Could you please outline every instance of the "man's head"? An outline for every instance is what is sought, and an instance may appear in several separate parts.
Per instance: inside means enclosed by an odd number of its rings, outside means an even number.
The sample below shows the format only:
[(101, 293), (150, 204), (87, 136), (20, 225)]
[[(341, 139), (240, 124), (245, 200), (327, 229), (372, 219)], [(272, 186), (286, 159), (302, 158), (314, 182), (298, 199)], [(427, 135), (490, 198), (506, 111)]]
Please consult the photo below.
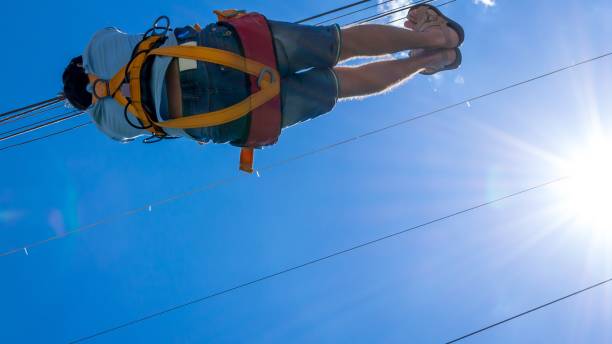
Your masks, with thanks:
[(82, 56), (78, 56), (72, 59), (64, 71), (62, 76), (63, 82), (63, 91), (64, 95), (71, 105), (80, 110), (85, 110), (92, 104), (92, 95), (87, 90), (87, 86), (89, 83), (88, 77), (84, 70)]

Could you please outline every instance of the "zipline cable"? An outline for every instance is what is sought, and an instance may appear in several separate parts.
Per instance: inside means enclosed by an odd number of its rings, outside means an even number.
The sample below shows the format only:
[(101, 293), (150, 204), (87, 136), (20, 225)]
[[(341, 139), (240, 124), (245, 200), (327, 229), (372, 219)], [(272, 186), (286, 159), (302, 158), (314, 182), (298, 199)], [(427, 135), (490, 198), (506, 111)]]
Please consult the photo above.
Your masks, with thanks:
[(211, 294), (176, 305), (118, 325), (72, 341), (70, 343), (77, 343), (82, 342), (137, 324), (192, 305), (220, 296), (245, 287), (271, 279), (330, 259), (389, 239), (394, 238), (412, 231), (438, 223), (452, 218), (505, 200), (511, 198), (563, 181), (570, 177), (566, 176), (533, 186), (514, 193), (485, 202), (476, 205), (411, 227), (365, 242), (355, 245), (346, 249), (340, 250), (319, 258), (313, 259), (304, 263), (287, 268), (274, 273), (268, 274), (255, 279)]
[[(380, 13), (364, 18), (365, 19), (356, 20), (342, 26), (350, 26), (356, 24), (363, 24), (371, 22), (375, 20), (379, 19), (404, 11), (408, 10), (416, 6), (433, 2), (434, 0), (426, 0), (419, 3), (405, 5)], [(458, 0), (454, 0), (438, 6), (436, 7), (441, 7), (447, 4), (457, 1)], [(400, 19), (405, 19), (404, 17)]]
[(47, 112), (58, 109), (58, 108), (65, 107), (65, 104), (61, 103), (57, 104), (52, 105), (36, 111), (33, 111), (23, 115), (15, 115), (0, 119), (0, 126), (8, 125), (8, 124), (38, 115), (41, 115)]
[(12, 114), (30, 111), (33, 108), (40, 107), (45, 105), (52, 104), (60, 102), (64, 100), (64, 96), (59, 96), (49, 99), (36, 103), (32, 104), (0, 114), (0, 118), (5, 117)]
[(446, 343), (447, 344), (455, 343), (498, 326), (516, 319), (522, 317), (531, 313), (552, 305), (598, 287), (612, 282), (612, 278), (602, 281), (577, 291), (541, 305), (530, 309), (521, 313), (515, 315), (493, 324), (487, 326), (460, 337), (452, 340)]
[(73, 114), (57, 119), (38, 125), (34, 127), (17, 132), (0, 138), (0, 142), (26, 134), (43, 128), (75, 118), (84, 114), (85, 112), (77, 110)]
[[(416, 2), (390, 9), (386, 11), (364, 18), (353, 21), (342, 25), (342, 27), (347, 27), (356, 24), (364, 24), (401, 12), (409, 10), (420, 5), (427, 4), (438, 0), (422, 0)], [(458, 1), (456, 0), (451, 0), (435, 6), (439, 8), (445, 6), (449, 4)], [(391, 21), (386, 24), (397, 22), (401, 20), (406, 20), (407, 17), (403, 16), (399, 18)]]
[(54, 107), (63, 101), (52, 102), (32, 107), (22, 112), (11, 114), (9, 114), (3, 117), (0, 117), (0, 122), (4, 122), (12, 120), (17, 120), (21, 118), (29, 117), (34, 113), (43, 113), (50, 110), (52, 108), (56, 108)]
[[(315, 23), (314, 25), (316, 26), (325, 24), (357, 13), (373, 8), (386, 4), (390, 2), (397, 1), (395, 0), (386, 0), (379, 3), (358, 9), (338, 16), (333, 17), (323, 21)], [(413, 4), (417, 6), (418, 2)]]
[(15, 128), (5, 131), (0, 133), (0, 137), (23, 129), (29, 128), (36, 125), (40, 124), (47, 123), (52, 120), (57, 119), (61, 119), (71, 115), (81, 110), (72, 110), (67, 112), (63, 113), (41, 120), (34, 122)]
[[(469, 102), (473, 102), (544, 78), (611, 56), (612, 51), (604, 54), (570, 65), (556, 69), (552, 71), (491, 91), (424, 113), (372, 130), (363, 133), (328, 145), (317, 148), (312, 150), (268, 165), (258, 169), (258, 171), (268, 171), (297, 160), (300, 160), (309, 156), (318, 154), (346, 144), (360, 140), (366, 137), (428, 117), (447, 110), (461, 106)], [(235, 176), (222, 179), (200, 186), (194, 188), (185, 192), (172, 195), (167, 198), (105, 218), (96, 222), (67, 231), (62, 234), (50, 237), (15, 248), (0, 253), (0, 257), (7, 256), (21, 252), (25, 249), (29, 250), (34, 247), (92, 229), (100, 225), (114, 221), (146, 211), (150, 205), (156, 206), (161, 205), (175, 201), (197, 193), (212, 189), (221, 185), (230, 183), (248, 175), (240, 174)], [(6, 149), (11, 147), (0, 148), (0, 151)]]
[[(22, 142), (3, 147), (0, 148), (0, 151), (3, 151), (12, 148), (24, 145), (33, 142), (41, 140), (54, 136), (62, 134), (79, 128), (92, 124), (92, 122), (84, 122), (84, 123), (77, 125), (55, 132), (45, 135), (44, 136), (32, 139)], [(2, 256), (1, 254), (0, 257)]]
[(369, 2), (374, 0), (361, 0), (350, 4), (333, 9), (310, 17), (299, 20), (294, 23), (299, 24), (315, 19), (331, 14), (350, 8)]
[[(447, 5), (457, 1), (458, 0), (451, 0), (437, 5), (435, 6), (439, 8)], [(386, 22), (385, 24), (392, 24), (399, 21), (403, 20), (407, 20), (406, 19), (405, 17), (402, 17), (400, 18)]]
[[(361, 19), (350, 22), (347, 24), (344, 26), (348, 26), (356, 24), (363, 24), (371, 22), (375, 20), (383, 18), (394, 14), (400, 12), (411, 9), (414, 5), (406, 5), (401, 7), (393, 9), (374, 15), (364, 18), (366, 19)], [(423, 3), (428, 3), (433, 1), (435, 0), (428, 0)]]

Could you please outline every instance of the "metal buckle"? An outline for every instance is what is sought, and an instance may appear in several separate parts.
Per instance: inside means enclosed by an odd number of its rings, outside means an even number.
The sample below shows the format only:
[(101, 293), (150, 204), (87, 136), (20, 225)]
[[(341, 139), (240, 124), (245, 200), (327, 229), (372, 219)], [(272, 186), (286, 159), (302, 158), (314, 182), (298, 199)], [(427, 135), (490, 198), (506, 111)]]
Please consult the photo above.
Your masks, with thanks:
[(272, 69), (268, 67), (264, 67), (261, 71), (259, 75), (257, 80), (257, 84), (260, 89), (262, 88), (262, 80), (263, 82), (265, 76), (268, 75), (270, 76), (270, 83), (274, 83), (275, 81), (275, 75), (273, 69)]
[[(111, 95), (109, 81), (107, 80), (100, 79), (96, 79), (93, 84), (92, 87), (92, 92), (94, 97), (98, 99), (101, 99), (112, 96)], [(105, 83), (106, 87), (106, 91), (107, 95), (102, 97), (97, 94), (97, 85), (100, 81), (101, 82)]]

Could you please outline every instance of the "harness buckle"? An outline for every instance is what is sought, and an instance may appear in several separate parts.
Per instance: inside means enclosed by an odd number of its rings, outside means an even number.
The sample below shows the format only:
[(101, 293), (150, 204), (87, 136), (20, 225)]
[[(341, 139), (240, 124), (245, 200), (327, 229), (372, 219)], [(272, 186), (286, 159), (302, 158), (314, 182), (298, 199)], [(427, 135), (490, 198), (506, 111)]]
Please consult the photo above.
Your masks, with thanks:
[[(108, 80), (100, 79), (96, 79), (93, 84), (92, 87), (92, 92), (94, 97), (98, 99), (102, 99), (111, 96), (110, 85)], [(101, 82), (105, 84), (106, 88), (106, 95), (102, 96), (99, 95), (97, 91), (97, 86), (99, 82)]]
[(260, 89), (262, 89), (262, 82), (266, 79), (264, 79), (266, 75), (269, 75), (270, 79), (269, 83), (274, 83), (275, 81), (275, 75), (273, 70), (269, 67), (264, 67), (261, 71), (259, 75), (257, 80), (257, 84)]

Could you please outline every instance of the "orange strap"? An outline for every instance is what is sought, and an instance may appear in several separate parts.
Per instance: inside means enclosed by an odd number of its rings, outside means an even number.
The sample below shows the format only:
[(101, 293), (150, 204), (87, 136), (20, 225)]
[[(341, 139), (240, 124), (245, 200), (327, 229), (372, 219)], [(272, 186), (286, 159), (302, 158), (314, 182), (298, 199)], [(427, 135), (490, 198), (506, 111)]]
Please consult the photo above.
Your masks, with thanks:
[(142, 106), (141, 99), (140, 76), (141, 68), (147, 57), (147, 53), (140, 52), (150, 49), (162, 36), (151, 36), (141, 42), (135, 58), (129, 64), (128, 77), (130, 89), (130, 102), (122, 93), (120, 89), (125, 80), (127, 66), (122, 67), (110, 80), (104, 80), (93, 74), (89, 74), (88, 77), (93, 89), (93, 101), (94, 105), (100, 98), (113, 97), (120, 105), (124, 106), (129, 105), (127, 110), (134, 114), (151, 133), (157, 136), (165, 136), (165, 134), (158, 124), (152, 121)]
[(278, 95), (280, 91), (280, 76), (277, 70), (253, 60), (247, 59), (239, 55), (223, 50), (198, 46), (177, 46), (154, 49), (150, 54), (154, 55), (197, 60), (223, 65), (243, 72), (258, 77), (260, 90), (242, 101), (229, 107), (219, 110), (170, 120), (154, 124), (164, 127), (185, 129), (215, 126), (230, 122), (240, 118)]
[(248, 173), (253, 173), (254, 171), (253, 167), (254, 163), (254, 148), (244, 147), (241, 149), (240, 156), (240, 170), (241, 170)]
[[(198, 46), (175, 46), (154, 49), (147, 54), (140, 54), (132, 62), (128, 71), (131, 97), (130, 111), (147, 126), (177, 128), (183, 129), (215, 126), (230, 122), (246, 115), (252, 110), (260, 106), (278, 95), (280, 91), (280, 76), (277, 70), (273, 68), (224, 50)], [(157, 122), (150, 118), (142, 106), (141, 97), (140, 71), (145, 60), (150, 55), (174, 57), (209, 62), (229, 67), (258, 77), (260, 90), (242, 101), (229, 107), (219, 110), (170, 120), (162, 122)], [(89, 76), (95, 91), (94, 100), (111, 96), (121, 104), (125, 106), (128, 102), (119, 89), (124, 79), (123, 69), (107, 83), (94, 75)]]

